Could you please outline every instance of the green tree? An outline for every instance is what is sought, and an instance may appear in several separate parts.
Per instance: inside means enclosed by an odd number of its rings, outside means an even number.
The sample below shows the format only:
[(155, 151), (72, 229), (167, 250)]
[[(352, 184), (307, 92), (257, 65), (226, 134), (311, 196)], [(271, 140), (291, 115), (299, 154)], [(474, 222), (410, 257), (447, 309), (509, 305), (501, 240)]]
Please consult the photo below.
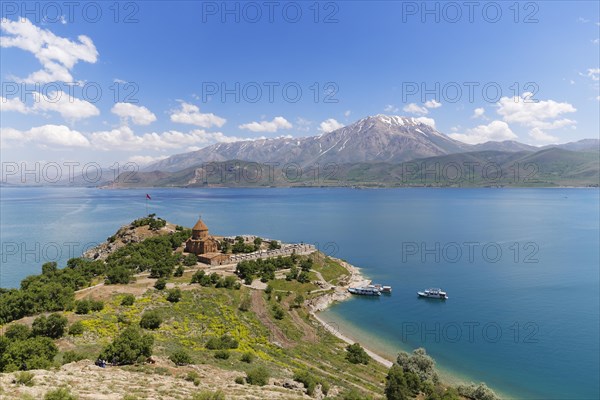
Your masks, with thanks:
[(267, 384), (269, 379), (269, 372), (263, 367), (257, 367), (247, 372), (246, 380), (248, 384), (253, 385), (259, 386), (263, 386)]
[(184, 262), (183, 262), (185, 266), (194, 266), (197, 264), (198, 260), (196, 254), (190, 253), (184, 258)]
[(371, 359), (359, 343), (354, 343), (346, 347), (347, 352), (346, 355), (346, 359), (350, 362), (354, 364), (368, 364)]
[(179, 349), (172, 353), (169, 358), (172, 362), (179, 366), (187, 365), (192, 363), (192, 361), (191, 357), (187, 351), (183, 349)]
[(143, 314), (139, 323), (140, 327), (147, 329), (154, 330), (159, 328), (162, 322), (162, 318), (157, 310), (151, 310), (143, 313)]
[(63, 336), (68, 322), (67, 318), (57, 313), (54, 313), (47, 317), (43, 316), (40, 316), (35, 319), (32, 324), (32, 334), (35, 336), (44, 336), (49, 337), (54, 339), (59, 338)]
[(167, 301), (174, 303), (179, 302), (182, 296), (182, 291), (178, 288), (174, 288), (167, 291), (167, 298), (166, 296)]
[(411, 398), (404, 372), (402, 367), (396, 364), (394, 364), (390, 369), (386, 378), (385, 394), (387, 400), (407, 400)]
[(18, 370), (45, 369), (51, 367), (53, 359), (58, 352), (58, 349), (51, 339), (47, 337), (32, 337), (25, 340), (8, 341), (8, 343), (0, 346), (0, 348), (5, 347), (0, 353), (0, 371), (9, 372)]
[(166, 279), (162, 278), (158, 278), (154, 285), (154, 288), (158, 290), (162, 290), (165, 289), (166, 285)]
[(25, 340), (31, 335), (31, 331), (29, 327), (25, 325), (21, 324), (13, 324), (6, 329), (4, 336), (9, 339), (14, 340)]
[(98, 358), (120, 365), (131, 364), (151, 356), (154, 340), (151, 334), (143, 334), (139, 329), (134, 326), (129, 326), (116, 337), (113, 342), (103, 349)]
[(81, 335), (84, 331), (84, 326), (82, 322), (80, 321), (76, 321), (78, 322), (74, 322), (69, 328), (68, 333), (71, 335)]
[(135, 296), (132, 294), (126, 294), (122, 299), (120, 304), (123, 306), (131, 306), (134, 304), (135, 300)]

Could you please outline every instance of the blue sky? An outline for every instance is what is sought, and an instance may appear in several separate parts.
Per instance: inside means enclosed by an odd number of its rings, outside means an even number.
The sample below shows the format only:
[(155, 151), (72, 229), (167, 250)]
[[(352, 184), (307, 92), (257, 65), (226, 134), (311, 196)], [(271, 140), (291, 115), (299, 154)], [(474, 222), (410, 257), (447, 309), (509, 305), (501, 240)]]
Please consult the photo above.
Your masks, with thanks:
[(418, 117), (451, 137), (471, 143), (509, 139), (539, 145), (599, 137), (599, 2), (377, 2), (355, 1), (331, 2), (119, 2), (83, 2), (75, 9), (60, 1), (50, 8), (41, 3), (3, 2), (2, 7), (1, 87), (2, 161), (94, 161), (104, 165), (125, 161), (146, 162), (219, 142), (266, 137), (316, 135), (379, 113)]

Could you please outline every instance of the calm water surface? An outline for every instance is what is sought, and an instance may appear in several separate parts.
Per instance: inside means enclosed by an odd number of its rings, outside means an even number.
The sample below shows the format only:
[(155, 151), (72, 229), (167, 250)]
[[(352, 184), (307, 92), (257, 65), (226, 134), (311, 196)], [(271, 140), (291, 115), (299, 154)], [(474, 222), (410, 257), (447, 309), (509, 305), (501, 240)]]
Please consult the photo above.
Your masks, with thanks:
[[(145, 214), (145, 193), (151, 193), (150, 210), (174, 223), (191, 227), (200, 213), (215, 234), (229, 235), (250, 233), (292, 242), (307, 241), (362, 268), (365, 274), (376, 281), (394, 286), (394, 294), (375, 299), (358, 298), (333, 306), (322, 315), (361, 341), (386, 355), (423, 346), (435, 358), (440, 368), (458, 379), (482, 381), (507, 396), (524, 399), (600, 399), (599, 376), (600, 239), (599, 190), (578, 189), (400, 189), (378, 190), (324, 189), (198, 189), (104, 190), (82, 188), (1, 188), (2, 267), (0, 274), (1, 287), (16, 287), (24, 276), (40, 272), (42, 262), (57, 258), (62, 265), (70, 257), (113, 234), (119, 226)], [(418, 299), (415, 291), (438, 285), (450, 294), (446, 302)]]

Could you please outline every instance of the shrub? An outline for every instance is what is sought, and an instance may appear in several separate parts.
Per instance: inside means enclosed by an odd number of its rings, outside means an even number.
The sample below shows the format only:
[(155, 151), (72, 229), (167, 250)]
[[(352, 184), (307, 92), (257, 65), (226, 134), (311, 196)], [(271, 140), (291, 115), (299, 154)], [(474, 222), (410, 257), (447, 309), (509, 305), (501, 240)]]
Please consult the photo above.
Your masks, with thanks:
[(143, 334), (137, 327), (131, 326), (125, 329), (115, 338), (113, 342), (103, 349), (98, 358), (120, 365), (132, 364), (141, 359), (151, 356), (154, 340), (151, 334)]
[(199, 386), (200, 382), (200, 378), (198, 374), (194, 371), (189, 371), (185, 378), (186, 382), (187, 381), (193, 382), (195, 386)]
[(21, 324), (15, 324), (8, 327), (5, 332), (4, 336), (9, 339), (14, 340), (24, 340), (28, 338), (31, 334), (30, 328), (25, 325)]
[(15, 380), (14, 382), (18, 385), (29, 386), (33, 386), (35, 383), (34, 378), (34, 374), (30, 372), (24, 371), (16, 374), (15, 375)]
[(183, 276), (184, 272), (184, 270), (183, 266), (180, 265), (175, 271), (174, 274), (175, 277), (179, 277)]
[(84, 330), (84, 326), (82, 322), (80, 321), (76, 321), (78, 322), (74, 322), (69, 328), (68, 333), (71, 335), (79, 335), (83, 334)]
[(43, 369), (50, 367), (55, 356), (59, 351), (51, 339), (47, 337), (32, 337), (25, 340), (19, 340), (13, 341), (6, 339), (7, 343), (2, 343), (1, 339), (5, 338), (0, 336), (0, 350), (3, 350), (0, 354), (0, 371), (6, 372), (10, 372), (18, 370)]
[(157, 310), (151, 310), (143, 313), (139, 324), (142, 328), (147, 329), (154, 330), (159, 328), (162, 322), (162, 318)]
[(274, 318), (278, 320), (282, 320), (285, 316), (285, 313), (283, 309), (279, 305), (275, 305), (271, 308), (273, 309), (273, 314)]
[(71, 394), (69, 390), (65, 388), (61, 388), (53, 390), (52, 390), (46, 393), (44, 397), (44, 400), (77, 400), (77, 397)]
[(214, 392), (208, 391), (201, 391), (203, 392), (196, 393), (192, 396), (191, 400), (225, 400), (225, 396), (223, 392), (220, 390), (218, 390)]
[(214, 337), (209, 338), (205, 345), (206, 349), (214, 350), (233, 349), (238, 348), (239, 344), (235, 339), (228, 335), (225, 334), (218, 338)]
[(74, 351), (67, 351), (63, 354), (63, 358), (62, 365), (67, 364), (72, 362), (76, 362), (81, 360), (86, 359), (86, 356), (80, 353), (78, 353)]
[(131, 306), (134, 304), (135, 300), (135, 296), (131, 294), (126, 294), (122, 299), (120, 304), (122, 305), (120, 306)]
[(247, 352), (241, 355), (241, 361), (247, 363), (251, 363), (254, 361), (255, 357), (255, 355), (254, 354), (250, 352)]
[(178, 350), (176, 350), (169, 358), (172, 362), (179, 366), (187, 365), (192, 363), (191, 357), (187, 351), (182, 349)]
[(419, 376), (421, 381), (430, 381), (434, 383), (437, 383), (439, 379), (435, 370), (435, 362), (431, 357), (427, 355), (425, 349), (419, 348), (414, 350), (412, 354), (410, 355), (404, 352), (399, 353), (397, 360), (398, 365), (402, 367), (404, 372), (412, 372)]
[(245, 296), (240, 303), (239, 307), (238, 308), (239, 310), (244, 312), (248, 311), (251, 307), (251, 301), (250, 296)]
[(321, 390), (324, 395), (327, 396), (329, 392), (330, 388), (330, 386), (328, 382), (321, 382)]
[(166, 285), (166, 279), (162, 278), (158, 278), (154, 285), (154, 288), (158, 290), (162, 290), (165, 289)]
[(347, 346), (346, 349), (347, 350), (346, 359), (350, 362), (354, 364), (368, 364), (371, 359), (359, 343), (355, 343)]
[(191, 279), (190, 283), (201, 283), (202, 281), (202, 277), (203, 279), (205, 274), (207, 273), (202, 270), (201, 270), (199, 271), (194, 272), (194, 275), (192, 275), (192, 281)]
[(100, 311), (104, 308), (104, 302), (99, 300), (89, 300), (90, 308), (90, 310), (95, 312)]
[(78, 314), (82, 315), (87, 314), (90, 312), (90, 302), (87, 300), (76, 301), (75, 313)]
[(301, 371), (296, 373), (293, 377), (294, 380), (303, 384), (306, 391), (309, 396), (313, 396), (317, 383), (315, 377), (305, 371)]
[(244, 378), (240, 376), (241, 377), (236, 377), (235, 379), (235, 383), (238, 384), (244, 385), (243, 384), (245, 383), (245, 379)]
[(214, 357), (218, 359), (225, 359), (223, 360), (229, 359), (230, 355), (229, 351), (227, 350), (219, 350), (215, 352)]
[(192, 253), (189, 253), (184, 259), (183, 264), (186, 266), (194, 266), (196, 265), (198, 260), (196, 255)]
[(47, 317), (43, 316), (40, 316), (35, 319), (32, 324), (32, 336), (44, 336), (49, 337), (54, 339), (62, 337), (65, 331), (66, 326), (68, 322), (67, 318), (57, 313), (54, 313)]
[(387, 399), (392, 400), (400, 400), (407, 399), (412, 397), (408, 386), (404, 372), (401, 366), (394, 364), (390, 369), (386, 377), (385, 394)]
[(499, 397), (489, 388), (485, 384), (481, 383), (478, 385), (472, 384), (467, 386), (465, 385), (458, 386), (458, 393), (461, 395), (474, 400), (499, 400)]
[(178, 302), (180, 301), (182, 294), (181, 290), (179, 288), (175, 288), (167, 291), (167, 298), (166, 298), (168, 301), (173, 303)]
[(269, 379), (269, 372), (263, 367), (257, 367), (247, 372), (246, 380), (250, 385), (263, 386), (267, 384)]

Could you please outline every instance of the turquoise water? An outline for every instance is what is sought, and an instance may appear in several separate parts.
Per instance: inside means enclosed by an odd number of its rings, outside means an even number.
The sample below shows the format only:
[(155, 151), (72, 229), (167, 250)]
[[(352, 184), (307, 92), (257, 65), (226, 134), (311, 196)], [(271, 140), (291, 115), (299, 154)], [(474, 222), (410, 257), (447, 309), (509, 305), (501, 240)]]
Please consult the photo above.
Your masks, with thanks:
[[(337, 322), (366, 344), (394, 355), (398, 350), (425, 346), (441, 368), (462, 379), (485, 382), (491, 387), (516, 399), (599, 399), (599, 276), (600, 198), (598, 190), (576, 189), (417, 189), (364, 190), (324, 189), (151, 189), (150, 210), (174, 223), (191, 226), (200, 212), (215, 234), (252, 233), (293, 242), (305, 241), (363, 268), (365, 274), (376, 281), (394, 286), (394, 294), (376, 299), (358, 298), (336, 305), (323, 314), (326, 319)], [(93, 189), (3, 188), (1, 202), (2, 263), (0, 287), (14, 287), (27, 274), (39, 273), (41, 262), (55, 258), (58, 249), (63, 260), (90, 244), (104, 240), (120, 226), (145, 213), (145, 190), (110, 191)], [(418, 299), (415, 291), (438, 285), (450, 294), (446, 302)]]

